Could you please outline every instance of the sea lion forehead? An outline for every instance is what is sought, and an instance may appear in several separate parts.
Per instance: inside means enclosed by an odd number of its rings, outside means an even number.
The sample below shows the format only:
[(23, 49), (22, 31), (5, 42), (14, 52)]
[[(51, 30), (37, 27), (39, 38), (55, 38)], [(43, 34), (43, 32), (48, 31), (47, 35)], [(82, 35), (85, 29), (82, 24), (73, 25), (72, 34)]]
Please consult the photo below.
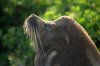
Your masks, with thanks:
[(70, 24), (74, 24), (75, 22), (75, 20), (69, 16), (64, 16), (66, 15), (59, 17), (55, 20), (54, 21), (56, 25), (63, 25)]

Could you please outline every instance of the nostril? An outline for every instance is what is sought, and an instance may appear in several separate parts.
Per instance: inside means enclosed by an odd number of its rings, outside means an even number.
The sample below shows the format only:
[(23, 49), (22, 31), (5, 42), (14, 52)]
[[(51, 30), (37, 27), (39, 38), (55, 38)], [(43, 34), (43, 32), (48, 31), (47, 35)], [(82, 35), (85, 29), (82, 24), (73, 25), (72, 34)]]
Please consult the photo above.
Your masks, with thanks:
[(32, 14), (29, 16), (33, 17), (36, 15)]
[(37, 15), (33, 14), (31, 14), (30, 17), (36, 17), (34, 18), (39, 17)]

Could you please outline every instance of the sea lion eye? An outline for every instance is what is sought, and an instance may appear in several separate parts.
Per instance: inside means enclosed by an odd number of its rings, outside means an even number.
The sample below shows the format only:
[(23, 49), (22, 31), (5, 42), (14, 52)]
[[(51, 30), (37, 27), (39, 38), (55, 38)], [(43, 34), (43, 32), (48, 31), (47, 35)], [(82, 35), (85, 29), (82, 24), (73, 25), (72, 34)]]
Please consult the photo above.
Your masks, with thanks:
[(49, 30), (51, 30), (51, 26), (49, 24), (45, 24), (45, 30), (51, 31)]

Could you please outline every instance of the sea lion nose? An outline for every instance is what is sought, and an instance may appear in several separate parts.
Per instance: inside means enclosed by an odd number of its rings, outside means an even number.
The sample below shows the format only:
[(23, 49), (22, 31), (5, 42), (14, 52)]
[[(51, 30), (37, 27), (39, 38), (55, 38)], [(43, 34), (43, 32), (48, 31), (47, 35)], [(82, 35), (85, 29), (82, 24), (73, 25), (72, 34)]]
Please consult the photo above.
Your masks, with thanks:
[(38, 16), (34, 14), (32, 14), (31, 13), (30, 18), (38, 18)]
[(31, 27), (32, 28), (36, 29), (38, 26), (37, 22), (38, 16), (34, 14), (31, 14), (29, 17), (29, 24)]
[(32, 14), (27, 18), (27, 22), (31, 25), (33, 25), (37, 22), (38, 16), (34, 14)]
[(37, 20), (38, 16), (34, 14), (31, 14), (26, 20), (25, 22), (34, 22), (32, 21)]

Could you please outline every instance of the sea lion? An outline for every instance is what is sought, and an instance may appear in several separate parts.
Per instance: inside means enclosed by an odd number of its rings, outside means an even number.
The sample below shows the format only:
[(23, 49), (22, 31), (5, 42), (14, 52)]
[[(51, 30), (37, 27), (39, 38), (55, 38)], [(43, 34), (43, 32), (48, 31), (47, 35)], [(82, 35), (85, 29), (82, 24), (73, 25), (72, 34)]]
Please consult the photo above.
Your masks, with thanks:
[(35, 62), (35, 66), (100, 66), (100, 54), (97, 48), (94, 43), (85, 30), (81, 25), (72, 18), (68, 16), (62, 16), (58, 18), (55, 20), (51, 21), (47, 21), (43, 19), (36, 15), (33, 14), (31, 15), (25, 20), (24, 24), (24, 28), (25, 32), (29, 35), (29, 38), (30, 36), (33, 42), (34, 40), (35, 44), (35, 49), (36, 53)]

